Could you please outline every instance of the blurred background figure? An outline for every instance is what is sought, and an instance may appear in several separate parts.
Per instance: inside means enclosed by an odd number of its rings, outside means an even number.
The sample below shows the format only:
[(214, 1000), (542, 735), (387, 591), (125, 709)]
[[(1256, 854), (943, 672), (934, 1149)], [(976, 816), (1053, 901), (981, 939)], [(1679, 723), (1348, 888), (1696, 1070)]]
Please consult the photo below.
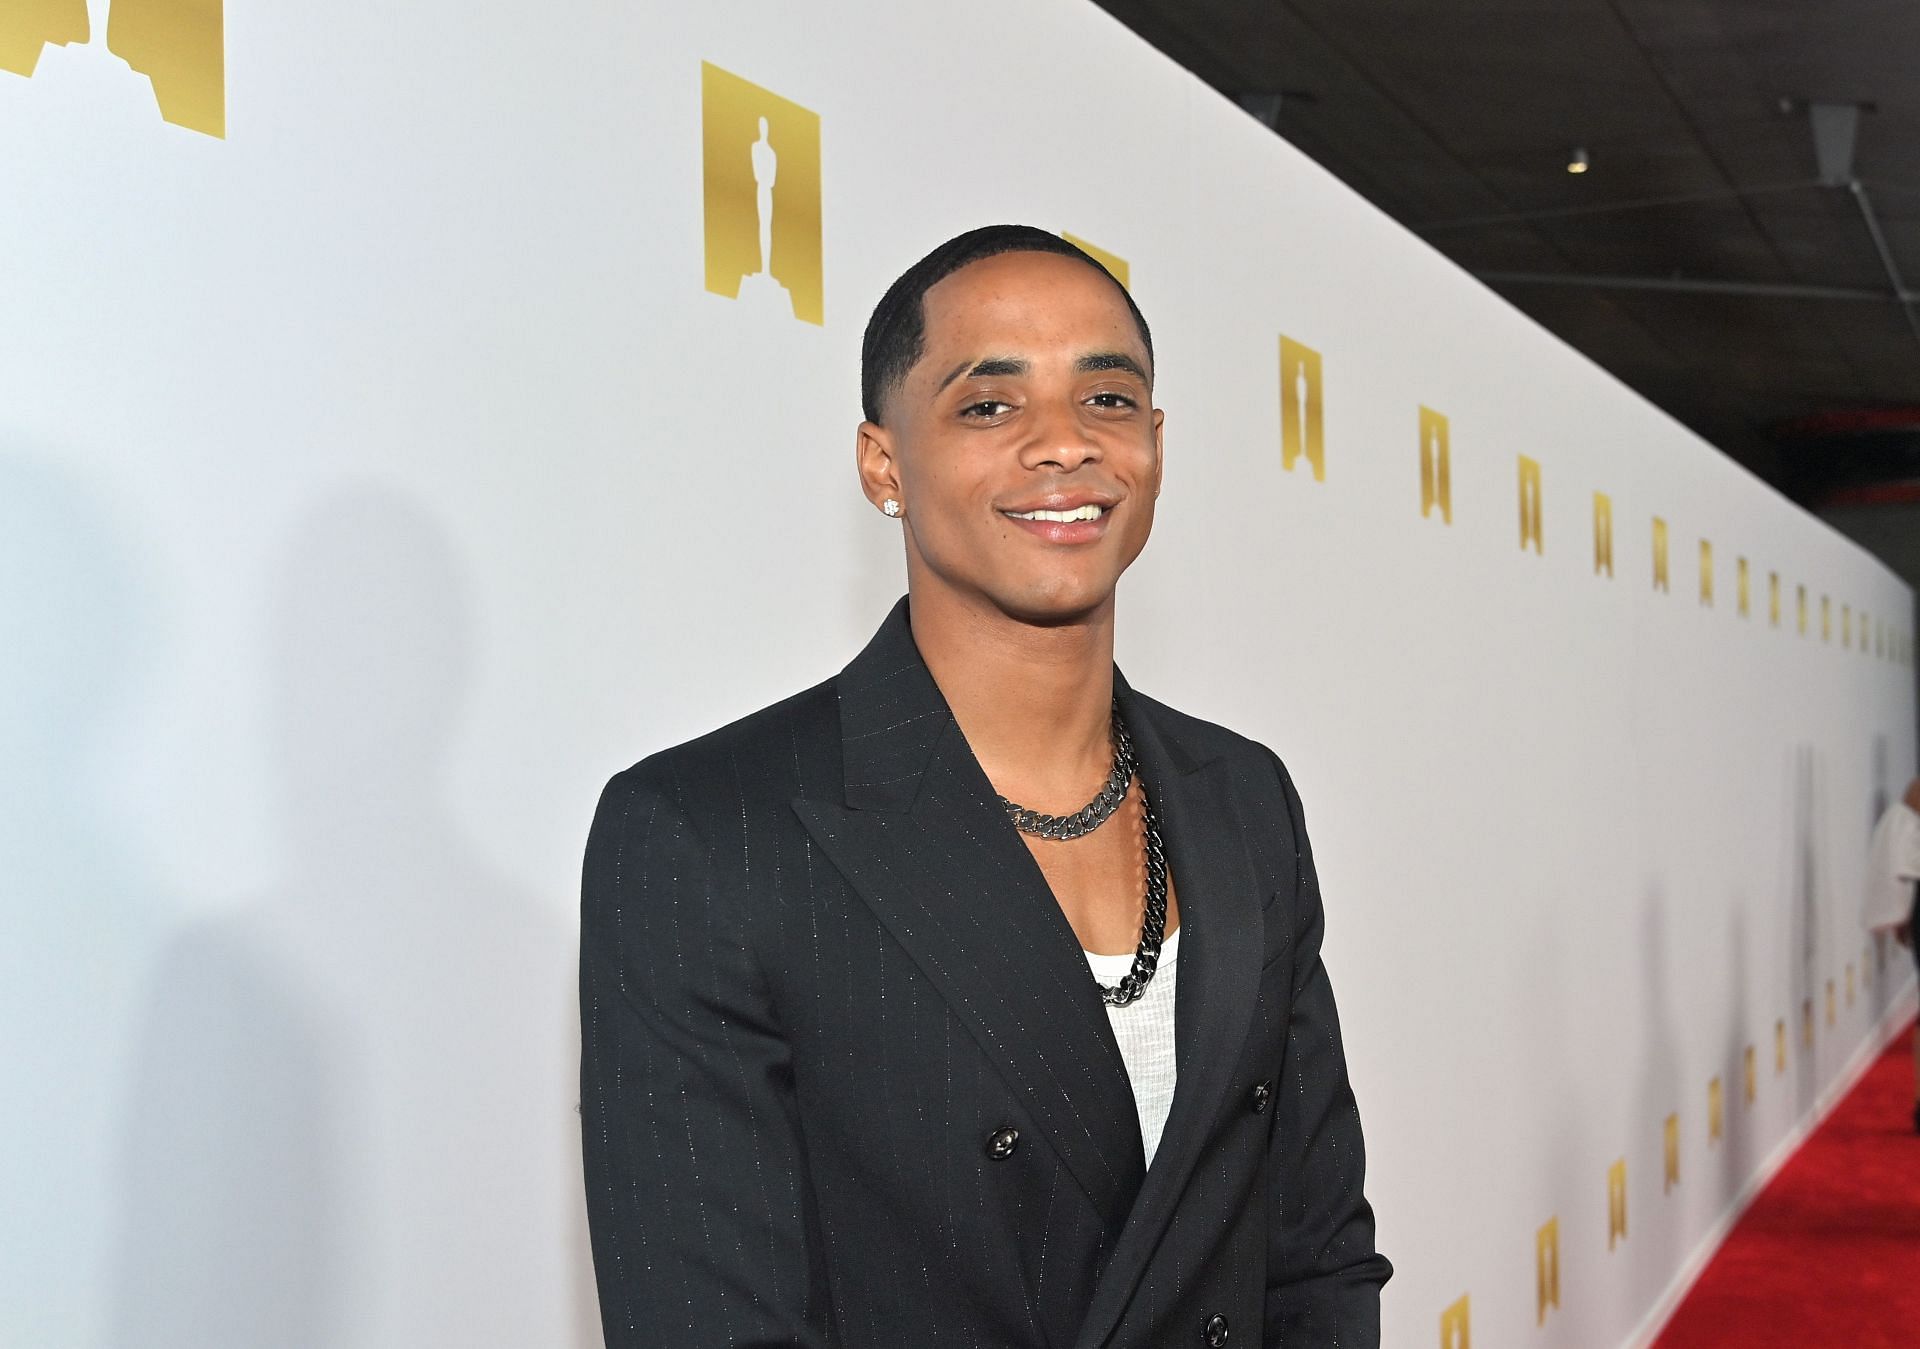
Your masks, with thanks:
[[(1876, 823), (1870, 843), (1869, 892), (1865, 923), (1873, 931), (1891, 931), (1897, 940), (1920, 957), (1914, 938), (1916, 921), (1920, 921), (1920, 777), (1910, 782), (1902, 799), (1888, 806)], [(1915, 1082), (1915, 1129), (1920, 1132), (1920, 1025), (1914, 1032)]]

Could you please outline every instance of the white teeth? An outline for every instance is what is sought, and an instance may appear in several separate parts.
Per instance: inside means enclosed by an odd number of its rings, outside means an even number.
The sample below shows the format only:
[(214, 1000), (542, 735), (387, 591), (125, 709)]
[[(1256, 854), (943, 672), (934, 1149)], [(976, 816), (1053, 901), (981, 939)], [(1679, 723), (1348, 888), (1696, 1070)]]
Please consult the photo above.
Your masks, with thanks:
[(1099, 518), (1104, 512), (1105, 508), (1091, 503), (1070, 511), (1037, 510), (1026, 512), (1006, 512), (1015, 518), (1040, 521), (1061, 522), (1089, 521)]

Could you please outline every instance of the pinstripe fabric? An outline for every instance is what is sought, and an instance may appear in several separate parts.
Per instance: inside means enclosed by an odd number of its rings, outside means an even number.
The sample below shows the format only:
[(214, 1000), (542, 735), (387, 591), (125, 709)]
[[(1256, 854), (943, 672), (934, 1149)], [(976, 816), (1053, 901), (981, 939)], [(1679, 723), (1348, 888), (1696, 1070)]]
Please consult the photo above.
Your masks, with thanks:
[[(582, 1116), (595, 1267), (608, 1346), (979, 1346), (1063, 1349), (1204, 1344), (1209, 1317), (1226, 1316), (1232, 1345), (1375, 1345), (1385, 1261), (1374, 1253), (1361, 1138), (1319, 949), (1321, 905), (1297, 797), (1278, 760), (1261, 746), (1136, 694), (1116, 672), (1116, 690), (1163, 820), (1182, 907), (1175, 1097), (1152, 1171), (1146, 1170), (1126, 1070), (1075, 937), (968, 748), (912, 641), (904, 598), (840, 676), (708, 736), (650, 757), (608, 783), (590, 834), (582, 887)], [(1020, 1135), (1010, 1156), (991, 1156), (986, 1140), (1004, 1127)], [(1271, 1107), (1255, 1110), (1253, 1090), (1271, 1086)]]

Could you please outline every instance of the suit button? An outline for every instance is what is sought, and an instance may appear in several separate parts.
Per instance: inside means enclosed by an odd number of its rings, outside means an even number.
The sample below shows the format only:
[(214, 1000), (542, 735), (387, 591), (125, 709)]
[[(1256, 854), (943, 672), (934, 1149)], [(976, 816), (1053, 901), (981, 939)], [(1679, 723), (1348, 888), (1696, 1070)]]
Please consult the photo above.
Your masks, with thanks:
[(1273, 1093), (1272, 1083), (1264, 1080), (1255, 1084), (1250, 1093), (1250, 1107), (1255, 1114), (1264, 1113), (1271, 1101)]
[(1204, 1334), (1206, 1343), (1214, 1349), (1218, 1349), (1228, 1343), (1230, 1332), (1228, 1320), (1224, 1315), (1215, 1314), (1205, 1323)]
[(987, 1154), (992, 1158), (998, 1160), (1010, 1157), (1016, 1150), (1019, 1138), (1019, 1132), (1011, 1127), (1003, 1127), (990, 1135), (987, 1140), (986, 1147)]

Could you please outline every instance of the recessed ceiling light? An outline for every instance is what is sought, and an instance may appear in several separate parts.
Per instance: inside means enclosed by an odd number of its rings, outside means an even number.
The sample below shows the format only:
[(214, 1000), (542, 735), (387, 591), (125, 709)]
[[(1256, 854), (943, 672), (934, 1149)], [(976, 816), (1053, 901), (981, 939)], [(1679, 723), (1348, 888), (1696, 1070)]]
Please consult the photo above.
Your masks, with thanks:
[(1587, 172), (1590, 166), (1590, 160), (1587, 149), (1577, 147), (1571, 150), (1566, 167), (1566, 171), (1571, 174), (1579, 174)]

